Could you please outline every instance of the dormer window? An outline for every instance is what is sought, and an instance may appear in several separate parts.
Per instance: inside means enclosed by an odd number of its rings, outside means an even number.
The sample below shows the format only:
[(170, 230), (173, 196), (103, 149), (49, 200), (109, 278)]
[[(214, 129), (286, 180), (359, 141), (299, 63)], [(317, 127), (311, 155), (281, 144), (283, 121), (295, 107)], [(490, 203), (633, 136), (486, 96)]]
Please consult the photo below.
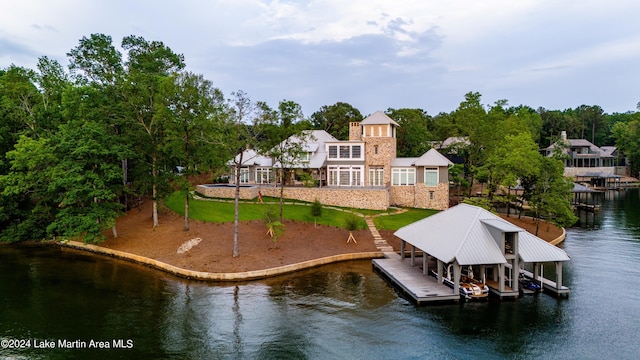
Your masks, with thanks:
[(299, 158), (301, 162), (308, 162), (310, 161), (311, 153), (307, 152), (302, 152), (301, 154), (300, 152)]

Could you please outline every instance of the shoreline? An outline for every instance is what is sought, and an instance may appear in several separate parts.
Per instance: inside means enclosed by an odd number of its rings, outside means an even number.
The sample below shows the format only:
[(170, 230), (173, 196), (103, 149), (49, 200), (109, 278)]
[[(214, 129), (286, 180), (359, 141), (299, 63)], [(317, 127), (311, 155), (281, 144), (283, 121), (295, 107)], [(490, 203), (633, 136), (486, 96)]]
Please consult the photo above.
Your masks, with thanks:
[(214, 281), (229, 282), (258, 280), (320, 266), (340, 262), (354, 260), (365, 260), (385, 257), (381, 251), (349, 253), (323, 257), (298, 263), (265, 269), (230, 273), (218, 273), (197, 271), (184, 269), (167, 263), (146, 257), (108, 248), (76, 241), (59, 241), (51, 243), (59, 246), (93, 253), (99, 255), (112, 257), (148, 266), (177, 276), (182, 278), (205, 281)]

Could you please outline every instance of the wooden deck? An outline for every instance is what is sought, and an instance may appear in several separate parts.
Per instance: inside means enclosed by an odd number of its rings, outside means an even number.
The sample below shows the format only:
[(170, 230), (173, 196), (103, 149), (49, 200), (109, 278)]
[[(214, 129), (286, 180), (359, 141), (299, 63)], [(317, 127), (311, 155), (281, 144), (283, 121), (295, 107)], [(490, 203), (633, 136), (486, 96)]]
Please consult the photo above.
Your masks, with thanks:
[[(452, 289), (443, 284), (439, 284), (435, 278), (423, 274), (420, 266), (410, 266), (410, 259), (402, 260), (398, 254), (386, 252), (384, 259), (376, 259), (372, 260), (374, 269), (381, 273), (397, 288), (405, 295), (416, 304), (421, 305), (428, 303), (447, 301), (460, 301), (460, 294), (454, 294)], [(421, 260), (415, 262), (421, 264)]]

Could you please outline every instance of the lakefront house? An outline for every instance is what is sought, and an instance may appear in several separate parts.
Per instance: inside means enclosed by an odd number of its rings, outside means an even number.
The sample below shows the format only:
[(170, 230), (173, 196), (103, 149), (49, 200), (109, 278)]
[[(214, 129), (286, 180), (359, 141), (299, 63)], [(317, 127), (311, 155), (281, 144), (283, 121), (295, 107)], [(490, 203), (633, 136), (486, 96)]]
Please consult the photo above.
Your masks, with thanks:
[[(386, 209), (392, 206), (426, 208), (443, 210), (449, 207), (449, 187), (448, 168), (454, 164), (435, 149), (431, 149), (418, 158), (397, 158), (396, 153), (398, 123), (379, 110), (360, 122), (350, 122), (349, 140), (339, 140), (322, 130), (308, 131), (300, 137), (289, 138), (286, 142), (301, 141), (303, 150), (298, 159), (287, 161), (284, 192), (284, 197), (308, 201), (318, 200), (327, 205), (374, 209)], [(283, 168), (282, 164), (249, 148), (243, 153), (240, 182), (248, 187), (246, 191), (271, 196), (279, 196), (280, 180), (276, 174)], [(207, 196), (217, 196), (214, 186), (200, 185), (197, 190)]]

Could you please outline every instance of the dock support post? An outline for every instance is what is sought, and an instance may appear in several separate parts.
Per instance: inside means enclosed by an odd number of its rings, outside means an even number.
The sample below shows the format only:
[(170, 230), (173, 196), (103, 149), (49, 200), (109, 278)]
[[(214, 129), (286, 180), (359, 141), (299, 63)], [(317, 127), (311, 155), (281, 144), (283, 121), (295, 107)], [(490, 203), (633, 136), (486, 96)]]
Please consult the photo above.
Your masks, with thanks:
[(415, 247), (412, 243), (411, 248), (411, 255), (410, 264), (412, 267), (415, 266)]
[(558, 262), (555, 262), (556, 270), (556, 287), (559, 291), (561, 289), (563, 285), (562, 284), (563, 279), (562, 278), (562, 262)]
[(404, 260), (405, 256), (406, 241), (405, 240), (401, 240), (401, 246), (400, 252), (401, 260)]
[(457, 259), (453, 265), (454, 289), (453, 287), (454, 294), (459, 294), (460, 288), (459, 290), (460, 284), (461, 266), (457, 263)]
[(439, 258), (437, 261), (437, 266), (438, 282), (439, 284), (443, 284), (443, 264), (441, 260)]
[(427, 256), (425, 252), (423, 250), (423, 275), (427, 275), (428, 273), (428, 265)]

